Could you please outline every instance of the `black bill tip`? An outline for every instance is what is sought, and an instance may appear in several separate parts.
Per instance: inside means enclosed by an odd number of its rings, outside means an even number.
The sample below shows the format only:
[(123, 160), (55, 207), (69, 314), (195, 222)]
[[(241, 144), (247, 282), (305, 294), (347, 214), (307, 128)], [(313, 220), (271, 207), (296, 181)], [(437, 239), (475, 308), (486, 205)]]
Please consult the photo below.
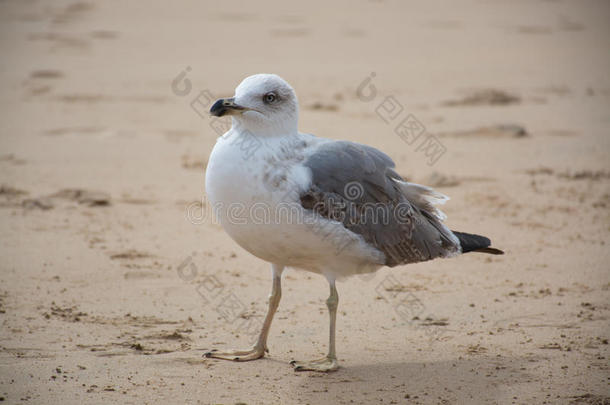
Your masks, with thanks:
[(210, 110), (210, 113), (212, 116), (221, 117), (227, 112), (227, 109), (224, 104), (225, 100), (223, 99), (218, 99), (212, 106)]
[(212, 106), (210, 110), (211, 115), (219, 117), (226, 115), (235, 115), (243, 111), (248, 109), (235, 103), (235, 98), (228, 98), (226, 99), (220, 99), (215, 102)]

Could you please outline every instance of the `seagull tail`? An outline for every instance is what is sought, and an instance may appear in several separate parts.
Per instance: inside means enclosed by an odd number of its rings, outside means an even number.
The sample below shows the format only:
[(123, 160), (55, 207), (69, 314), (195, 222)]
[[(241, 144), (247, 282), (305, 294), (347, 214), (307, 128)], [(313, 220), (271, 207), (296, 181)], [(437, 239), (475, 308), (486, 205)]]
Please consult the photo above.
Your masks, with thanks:
[(503, 251), (492, 247), (490, 247), (491, 243), (490, 239), (486, 237), (479, 235), (460, 232), (452, 231), (454, 235), (458, 238), (462, 249), (462, 253), (472, 252), (489, 253), (487, 254), (501, 255), (505, 253)]

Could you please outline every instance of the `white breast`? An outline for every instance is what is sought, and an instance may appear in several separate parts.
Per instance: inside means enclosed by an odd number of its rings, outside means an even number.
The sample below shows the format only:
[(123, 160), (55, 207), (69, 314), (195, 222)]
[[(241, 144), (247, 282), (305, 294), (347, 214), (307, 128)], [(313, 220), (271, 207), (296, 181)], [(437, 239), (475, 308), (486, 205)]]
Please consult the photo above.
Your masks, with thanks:
[(283, 145), (280, 139), (267, 139), (254, 151), (248, 150), (238, 133), (230, 133), (226, 137), (219, 138), (211, 154), (206, 172), (206, 193), (222, 226), (231, 237), (244, 248), (257, 256), (269, 261), (278, 260), (278, 252), (282, 251), (294, 230), (289, 225), (293, 222), (285, 214), (290, 210), (303, 210), (298, 203), (299, 193), (309, 185), (311, 176), (307, 169), (294, 160), (282, 156)]
[[(379, 262), (378, 252), (373, 252), (370, 247), (364, 246), (362, 238), (345, 229), (341, 224), (328, 222), (322, 230), (317, 226), (312, 226), (312, 213), (301, 208), (299, 197), (311, 184), (311, 171), (302, 164), (308, 148), (315, 147), (315, 138), (302, 137), (297, 147), (291, 143), (295, 139), (277, 138), (265, 139), (256, 151), (248, 150), (239, 133), (229, 133), (223, 137), (219, 138), (211, 154), (206, 171), (206, 194), (223, 228), (239, 245), (254, 255), (269, 262), (287, 265), (322, 273), (328, 271), (372, 271), (360, 264), (373, 261)], [(345, 247), (348, 241), (354, 246)]]

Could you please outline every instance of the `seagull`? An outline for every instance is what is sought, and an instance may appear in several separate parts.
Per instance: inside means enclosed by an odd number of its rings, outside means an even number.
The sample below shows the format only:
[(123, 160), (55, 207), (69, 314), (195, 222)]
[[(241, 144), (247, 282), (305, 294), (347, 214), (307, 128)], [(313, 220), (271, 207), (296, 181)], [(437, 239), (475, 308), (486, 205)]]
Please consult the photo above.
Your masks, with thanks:
[(389, 156), (373, 147), (349, 141), (327, 139), (298, 132), (298, 102), (294, 90), (285, 80), (274, 74), (257, 74), (246, 78), (237, 86), (234, 97), (216, 100), (209, 112), (214, 117), (231, 116), (232, 126), (223, 136), (219, 137), (211, 153), (206, 171), (206, 194), (222, 227), (237, 244), (255, 256), (271, 264), (272, 284), (267, 313), (257, 340), (252, 348), (245, 350), (212, 350), (205, 353), (205, 357), (238, 361), (261, 359), (268, 352), (267, 340), (271, 324), (281, 298), (281, 276), (286, 267), (301, 269), (322, 275), (329, 281), (330, 293), (326, 301), (330, 319), (328, 355), (315, 361), (291, 361), (296, 371), (333, 371), (339, 368), (335, 347), (336, 314), (339, 301), (335, 281), (359, 274), (372, 273), (385, 266), (391, 267), (474, 252), (504, 254), (501, 250), (490, 247), (491, 241), (484, 236), (452, 231), (443, 223), (447, 216), (435, 206), (447, 202), (448, 197), (428, 187), (405, 181), (395, 170), (395, 164)]

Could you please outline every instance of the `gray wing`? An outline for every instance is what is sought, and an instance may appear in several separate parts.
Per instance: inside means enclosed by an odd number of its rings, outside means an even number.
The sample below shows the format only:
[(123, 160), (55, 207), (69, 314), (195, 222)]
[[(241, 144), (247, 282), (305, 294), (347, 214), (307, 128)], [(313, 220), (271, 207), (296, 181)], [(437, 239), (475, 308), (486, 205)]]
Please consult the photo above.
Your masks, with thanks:
[(393, 169), (395, 165), (389, 156), (374, 148), (361, 144), (345, 141), (335, 141), (322, 144), (303, 164), (312, 171), (312, 183), (309, 189), (300, 195), (301, 205), (306, 209), (313, 210), (323, 217), (341, 222), (347, 229), (361, 236), (369, 244), (384, 253), (386, 260), (385, 265), (390, 266), (429, 260), (439, 257), (445, 257), (459, 253), (459, 242), (449, 229), (442, 224), (442, 213), (434, 208), (430, 202), (439, 196), (426, 196), (426, 191), (434, 192), (428, 188), (405, 182)]

